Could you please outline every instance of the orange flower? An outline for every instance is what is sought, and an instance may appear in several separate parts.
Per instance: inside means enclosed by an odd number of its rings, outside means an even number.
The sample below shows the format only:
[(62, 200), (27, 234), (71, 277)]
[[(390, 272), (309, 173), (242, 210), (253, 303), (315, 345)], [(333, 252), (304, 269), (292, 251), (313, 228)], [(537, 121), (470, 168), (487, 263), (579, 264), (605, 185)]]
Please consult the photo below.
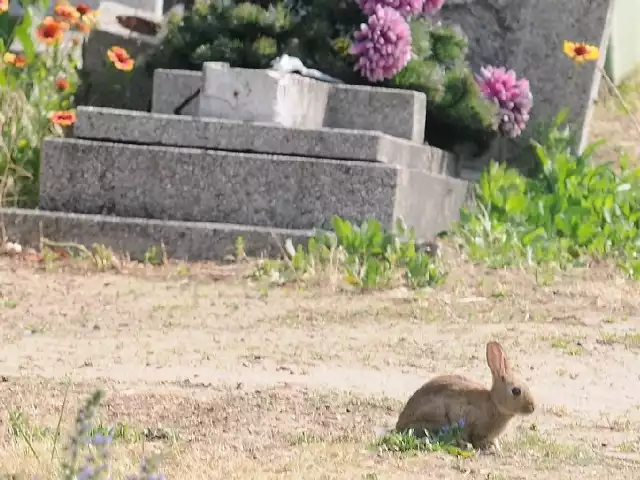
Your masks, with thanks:
[(564, 45), (563, 49), (565, 54), (576, 62), (578, 63), (582, 63), (586, 61), (594, 61), (598, 59), (600, 55), (599, 48), (595, 46), (584, 43), (577, 43), (568, 41), (564, 41)]
[(76, 20), (73, 24), (74, 29), (84, 34), (88, 33), (92, 30), (95, 25), (95, 18), (90, 14), (88, 14), (83, 16)]
[(72, 111), (58, 111), (51, 113), (50, 118), (51, 122), (57, 125), (64, 126), (69, 126), (75, 123), (76, 119), (76, 114)]
[(25, 57), (21, 55), (16, 55), (15, 62), (14, 60), (14, 64), (17, 68), (21, 68), (25, 67), (27, 62)]
[(131, 71), (135, 65), (135, 61), (131, 57), (126, 50), (120, 47), (116, 46), (112, 46), (107, 52), (107, 56), (117, 69), (124, 71)]
[(56, 89), (57, 87), (58, 91), (63, 92), (69, 89), (70, 85), (70, 83), (67, 79), (62, 77), (58, 77), (55, 81)]
[(58, 20), (65, 21), (71, 23), (75, 21), (80, 18), (80, 14), (76, 8), (66, 3), (56, 3), (54, 10), (54, 14)]
[(10, 52), (6, 52), (3, 57), (3, 63), (7, 64), (11, 64), (18, 68), (23, 68), (26, 64), (26, 58), (21, 55), (17, 55)]
[(9, 0), (0, 0), (0, 14), (7, 12), (9, 8)]
[(50, 16), (44, 17), (44, 19), (36, 29), (36, 37), (48, 44), (52, 44), (57, 42), (62, 38), (64, 33), (70, 26), (66, 23), (57, 21)]

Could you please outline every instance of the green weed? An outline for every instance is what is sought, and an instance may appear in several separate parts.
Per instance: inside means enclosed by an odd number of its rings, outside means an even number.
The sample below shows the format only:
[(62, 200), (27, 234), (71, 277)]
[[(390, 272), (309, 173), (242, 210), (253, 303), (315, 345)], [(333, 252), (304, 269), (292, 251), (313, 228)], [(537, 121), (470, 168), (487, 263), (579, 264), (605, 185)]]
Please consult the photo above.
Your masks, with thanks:
[(462, 439), (462, 434), (464, 422), (450, 426), (446, 426), (434, 432), (424, 432), (424, 435), (417, 436), (412, 430), (405, 432), (392, 432), (382, 437), (376, 442), (376, 446), (386, 451), (403, 453), (410, 452), (445, 452), (458, 457), (469, 457), (473, 455), (473, 448)]
[(583, 266), (591, 259), (613, 259), (632, 278), (640, 278), (640, 259), (637, 251), (640, 244), (640, 168), (630, 168), (628, 156), (622, 155), (620, 159), (620, 171), (616, 172), (610, 164), (594, 165), (590, 158), (600, 144), (595, 142), (579, 155), (572, 150), (572, 136), (567, 128), (561, 128), (566, 116), (566, 110), (558, 115), (543, 143), (533, 143), (540, 170), (530, 179), (514, 169), (494, 162), (483, 172), (477, 188), (476, 205), (461, 212), (461, 220), (456, 230), (457, 236), (473, 260), (484, 262), (495, 268), (524, 263), (534, 265), (555, 264), (563, 268), (570, 266)]
[(406, 228), (402, 222), (398, 221), (394, 232), (385, 231), (380, 222), (370, 218), (358, 226), (339, 217), (332, 217), (332, 231), (318, 231), (308, 242), (306, 248), (299, 244), (295, 248), (291, 240), (287, 240), (283, 249), (283, 260), (266, 260), (259, 263), (254, 272), (254, 277), (268, 277), (274, 283), (282, 284), (294, 280), (305, 280), (323, 274), (332, 273), (348, 284), (363, 290), (389, 287), (402, 280), (408, 287), (416, 289), (439, 284), (444, 281), (446, 275), (438, 259), (427, 252), (420, 250), (415, 241), (414, 230)]

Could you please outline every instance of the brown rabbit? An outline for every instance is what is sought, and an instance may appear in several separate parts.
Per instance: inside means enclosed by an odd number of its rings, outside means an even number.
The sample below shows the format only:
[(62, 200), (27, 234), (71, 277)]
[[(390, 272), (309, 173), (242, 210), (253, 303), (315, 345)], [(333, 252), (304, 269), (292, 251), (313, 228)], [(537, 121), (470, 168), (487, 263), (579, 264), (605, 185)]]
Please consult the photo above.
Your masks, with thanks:
[(411, 429), (418, 435), (426, 430), (434, 431), (444, 426), (464, 421), (463, 439), (479, 449), (486, 449), (493, 446), (496, 450), (500, 449), (497, 439), (508, 423), (516, 414), (527, 415), (535, 411), (535, 401), (531, 392), (511, 371), (507, 357), (499, 343), (491, 341), (487, 345), (486, 350), (487, 362), (492, 373), (493, 381), (491, 390), (476, 382), (458, 375), (448, 375), (438, 376), (425, 384), (413, 394), (400, 414), (396, 426), (396, 431), (405, 431)]

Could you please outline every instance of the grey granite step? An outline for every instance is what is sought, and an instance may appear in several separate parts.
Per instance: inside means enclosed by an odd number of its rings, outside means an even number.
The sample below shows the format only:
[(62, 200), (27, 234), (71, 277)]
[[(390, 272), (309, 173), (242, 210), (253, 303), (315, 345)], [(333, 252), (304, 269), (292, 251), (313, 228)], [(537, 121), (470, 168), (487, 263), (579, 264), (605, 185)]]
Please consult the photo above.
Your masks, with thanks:
[[(329, 128), (355, 128), (361, 130), (380, 131), (396, 137), (407, 139), (420, 144), (424, 143), (424, 136), (426, 117), (426, 97), (424, 93), (409, 90), (389, 88), (332, 83), (318, 88), (328, 87), (324, 114), (322, 125)], [(184, 107), (182, 113), (186, 115), (198, 115), (200, 96), (195, 94), (203, 87), (206, 80), (203, 72), (167, 69), (156, 69), (154, 73), (152, 95), (152, 111), (159, 113), (173, 113), (175, 108), (183, 104), (186, 99), (194, 96), (193, 100)], [(264, 75), (264, 70), (253, 70), (258, 77)]]
[(77, 110), (77, 118), (73, 134), (78, 138), (140, 144), (190, 147), (241, 152), (251, 152), (346, 160), (375, 161), (442, 174), (455, 174), (456, 160), (454, 155), (430, 146), (420, 144), (374, 131), (327, 128), (315, 129), (288, 128), (279, 125), (177, 115), (162, 114), (105, 108), (79, 106)]
[(291, 238), (294, 244), (304, 243), (313, 233), (309, 231), (302, 231), (213, 223), (184, 222), (156, 220), (99, 215), (92, 215), (35, 210), (0, 208), (0, 221), (5, 226), (9, 240), (18, 242), (25, 246), (38, 247), (41, 235), (49, 240), (61, 242), (72, 242), (84, 245), (88, 248), (95, 244), (102, 244), (119, 253), (127, 253), (134, 259), (140, 260), (151, 247), (164, 245), (169, 258), (181, 260), (219, 260), (235, 253), (235, 243), (238, 237), (243, 237), (245, 253), (250, 256), (268, 255), (272, 257), (280, 255), (282, 246), (287, 238)]
[(467, 182), (449, 177), (377, 163), (304, 158), (292, 156), (238, 153), (202, 149), (132, 145), (73, 139), (48, 138), (43, 142), (40, 182), (40, 207), (46, 210), (168, 220), (228, 223), (303, 230), (328, 227), (332, 216), (337, 215), (358, 223), (370, 216), (390, 228), (399, 216), (415, 228), (417, 235), (426, 239), (448, 228), (458, 217), (459, 209), (469, 197), (471, 190)]

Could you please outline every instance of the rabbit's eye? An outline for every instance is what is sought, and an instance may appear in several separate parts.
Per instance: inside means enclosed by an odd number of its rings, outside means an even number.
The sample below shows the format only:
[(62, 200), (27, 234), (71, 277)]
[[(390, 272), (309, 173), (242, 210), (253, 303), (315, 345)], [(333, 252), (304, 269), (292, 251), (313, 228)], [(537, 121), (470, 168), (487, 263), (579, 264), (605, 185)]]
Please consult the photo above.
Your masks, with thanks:
[(513, 387), (511, 391), (514, 396), (518, 396), (521, 395), (521, 389), (517, 387)]

